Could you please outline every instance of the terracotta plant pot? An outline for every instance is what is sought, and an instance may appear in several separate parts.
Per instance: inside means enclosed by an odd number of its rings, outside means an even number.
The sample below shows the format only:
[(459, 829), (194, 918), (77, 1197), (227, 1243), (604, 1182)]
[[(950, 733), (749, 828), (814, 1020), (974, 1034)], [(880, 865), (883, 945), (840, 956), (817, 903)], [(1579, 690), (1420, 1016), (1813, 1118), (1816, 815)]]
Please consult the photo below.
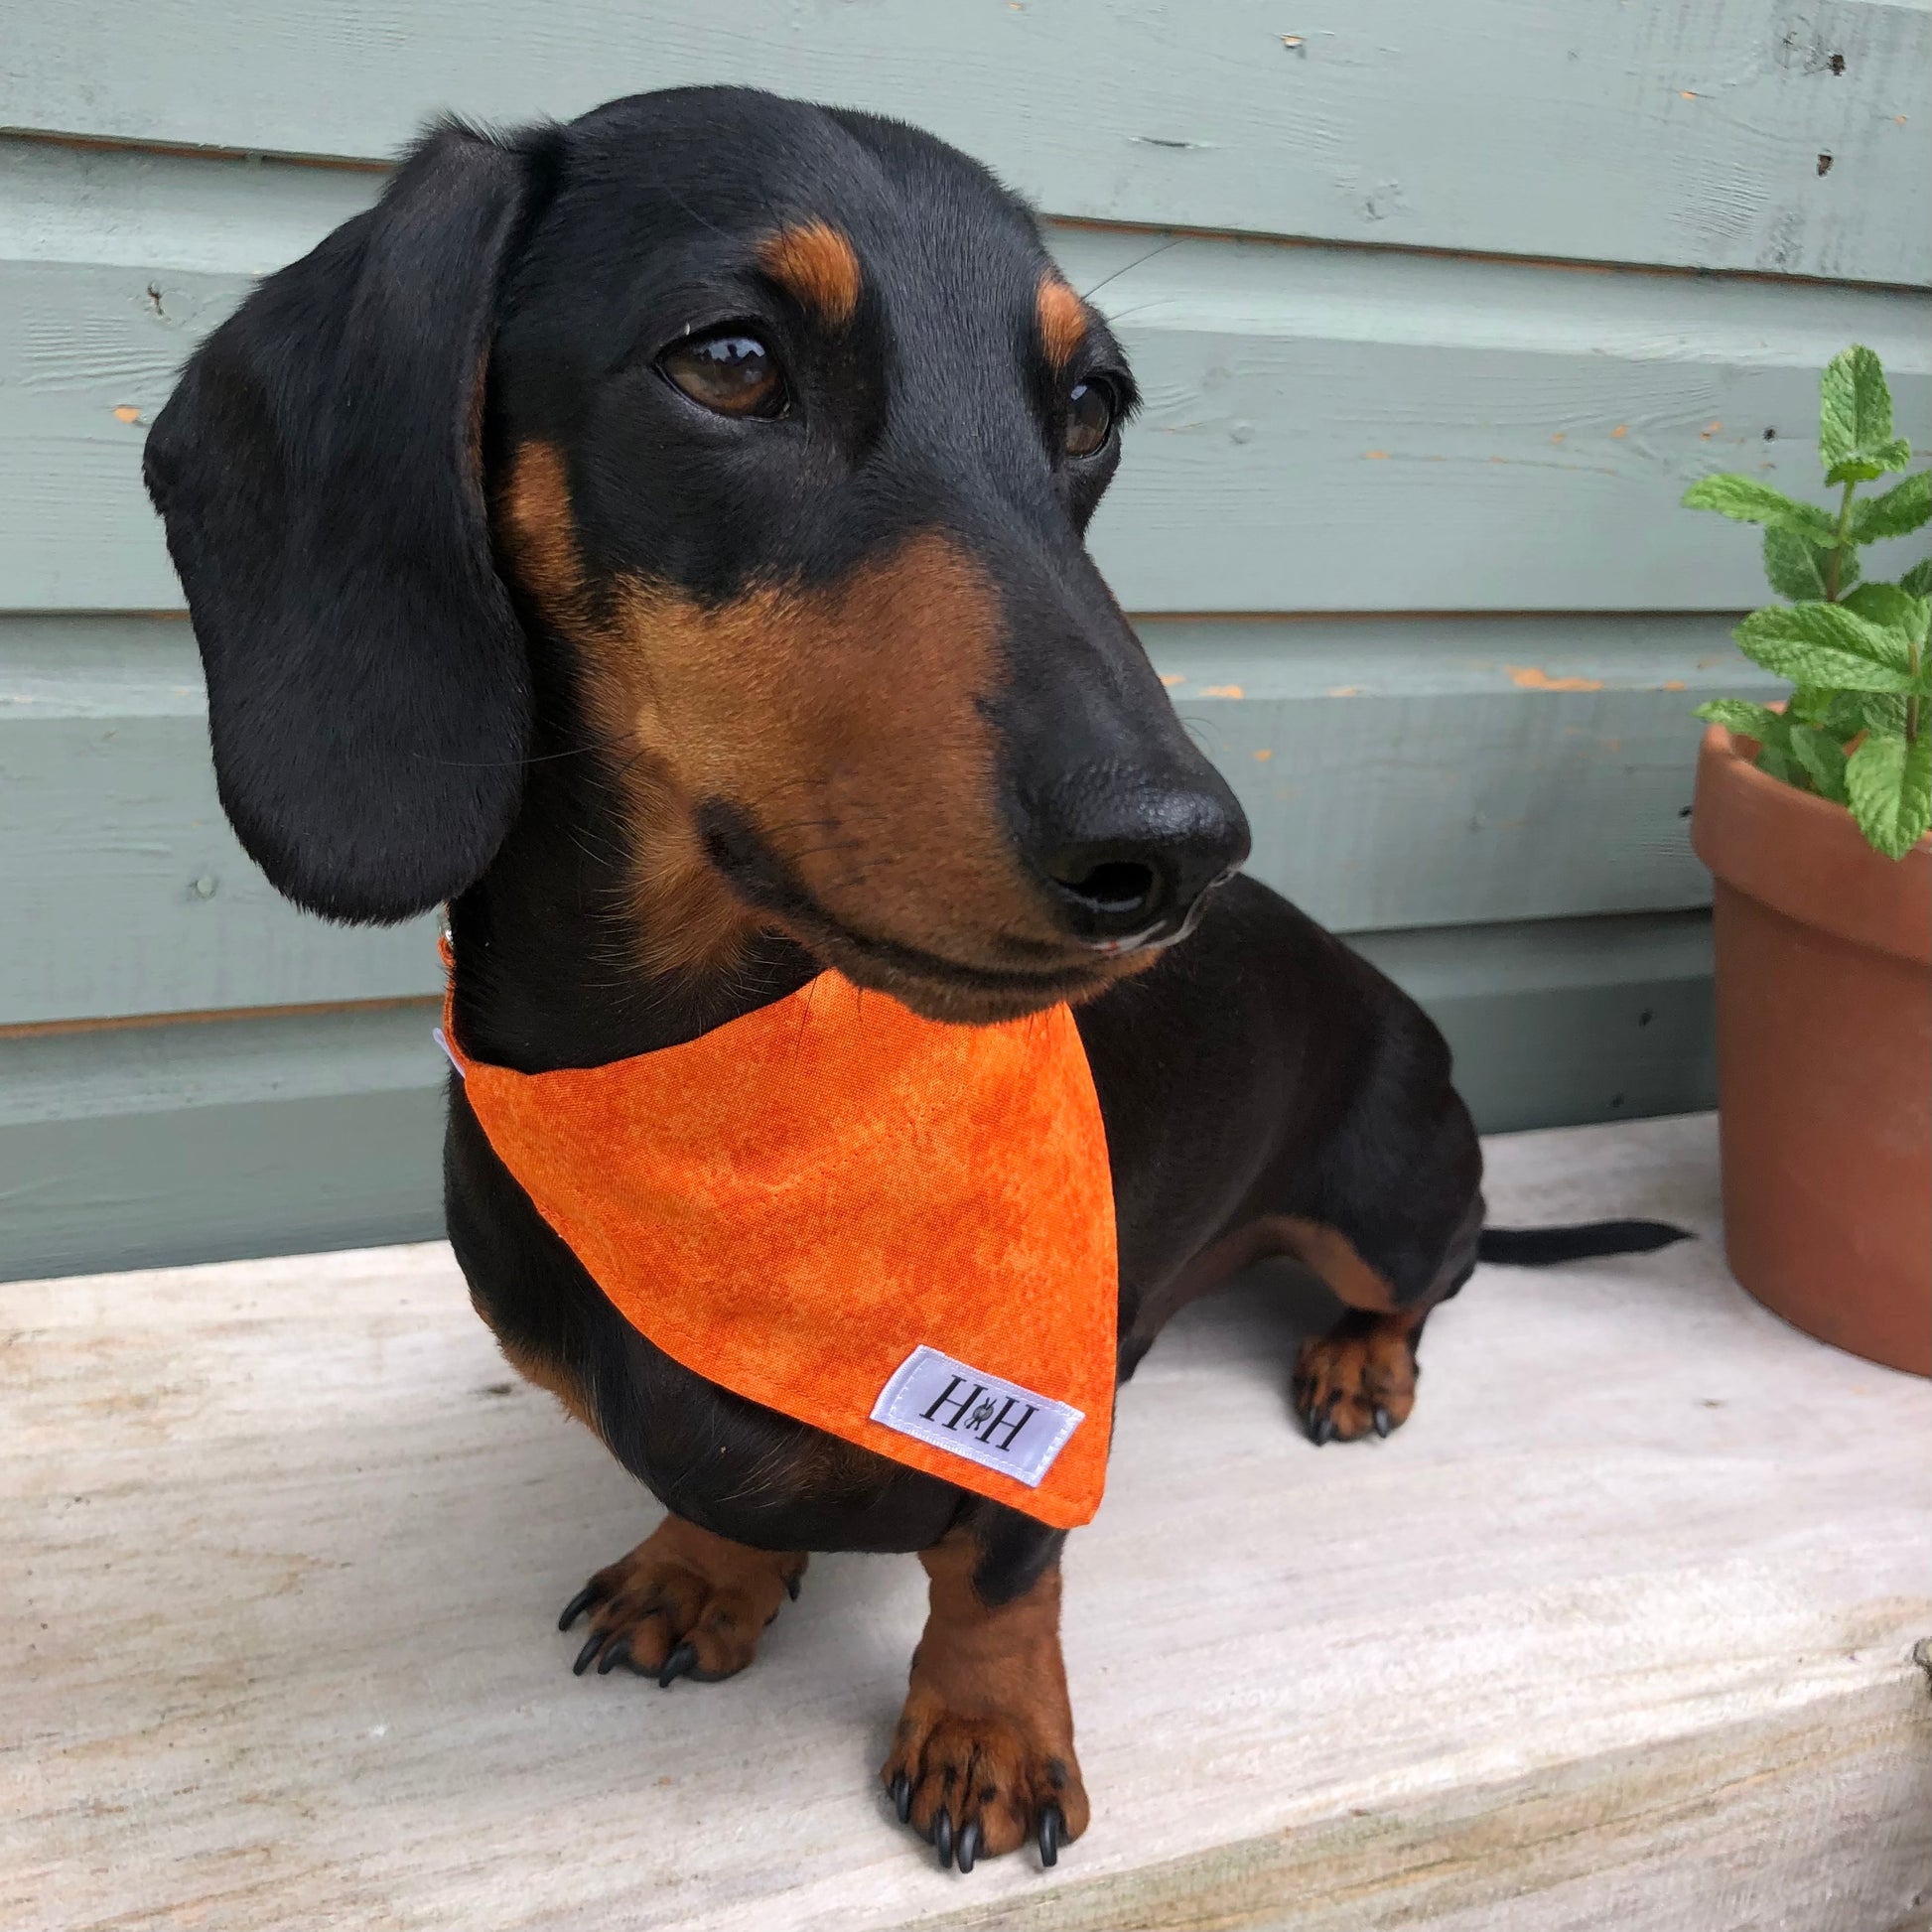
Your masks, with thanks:
[(1691, 838), (1715, 878), (1720, 1127), (1726, 1256), (1735, 1278), (1756, 1299), (1804, 1330), (1871, 1360), (1932, 1375), (1932, 840), (1894, 863), (1868, 849), (1848, 810), (1768, 776), (1751, 761), (1756, 745), (1712, 726), (1702, 745)]

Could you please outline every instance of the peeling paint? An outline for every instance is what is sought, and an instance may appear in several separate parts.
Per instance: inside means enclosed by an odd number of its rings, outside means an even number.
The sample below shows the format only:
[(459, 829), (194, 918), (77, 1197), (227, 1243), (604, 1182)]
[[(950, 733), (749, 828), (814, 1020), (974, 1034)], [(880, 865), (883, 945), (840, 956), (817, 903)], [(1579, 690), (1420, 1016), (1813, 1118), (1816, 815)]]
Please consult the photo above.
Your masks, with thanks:
[(1710, 423), (1699, 433), (1702, 440), (1709, 440), (1723, 428), (1722, 420), (1715, 420)]
[(1201, 693), (1204, 697), (1240, 699), (1246, 696), (1243, 687), (1238, 684), (1228, 684), (1204, 687)]
[(1551, 677), (1542, 667), (1505, 664), (1503, 668), (1515, 686), (1522, 690), (1587, 692), (1599, 691), (1604, 688), (1601, 680), (1580, 677)]
[(1273, 753), (1272, 748), (1261, 748), (1254, 752), (1253, 757), (1256, 761), (1267, 762), (1273, 759)]
[(1186, 681), (1182, 674), (1168, 673), (1160, 675), (1162, 684), (1171, 689), (1179, 685)]
[(1370, 449), (1364, 453), (1364, 460), (1375, 461), (1389, 460), (1389, 452), (1381, 449)]
[(1610, 435), (1613, 440), (1622, 439), (1628, 435), (1628, 425), (1624, 423), (1619, 423), (1611, 430)]
[(129, 405), (119, 405), (112, 412), (116, 420), (124, 424), (135, 424), (141, 420), (141, 411), (136, 407)]
[(1349, 697), (1360, 695), (1360, 688), (1352, 685), (1341, 685), (1328, 688), (1326, 695), (1333, 697)]
[(1686, 681), (1679, 679), (1664, 680), (1660, 687), (1663, 691), (1680, 692), (1689, 689)]

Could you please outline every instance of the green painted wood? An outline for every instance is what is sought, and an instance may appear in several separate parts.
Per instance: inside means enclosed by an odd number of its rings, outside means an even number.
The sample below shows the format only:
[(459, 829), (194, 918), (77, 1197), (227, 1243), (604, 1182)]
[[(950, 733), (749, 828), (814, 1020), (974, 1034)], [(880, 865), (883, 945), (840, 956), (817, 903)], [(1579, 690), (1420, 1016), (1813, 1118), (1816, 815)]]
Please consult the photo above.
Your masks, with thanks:
[[(0, 1217), (0, 1280), (358, 1245), (439, 1236), (444, 1060), (428, 1036), (435, 1007), (426, 1001), (387, 1008), (0, 1038), (0, 1167), (7, 1209)], [(1693, 914), (1379, 935), (1362, 949), (1421, 997), (1451, 1040), (1459, 1082), (1486, 1132), (1711, 1105), (1709, 917)]]
[(1241, 794), (1255, 835), (1251, 870), (1339, 932), (1694, 906), (1709, 902), (1710, 884), (1686, 837), (1699, 730), (1692, 708), (1708, 696), (1782, 689), (1736, 654), (1723, 620), (1513, 619), (1407, 621), (1143, 622), (1143, 632), (1182, 719)]
[(1722, 6), (1674, 0), (1465, 0), (1449, 15), (1435, 0), (1306, 0), (1291, 9), (1235, 0), (1128, 7), (1108, 0), (878, 0), (865, 5), (725, 0), (698, 9), (672, 0), (355, 0), (319, 9), (298, 0), (68, 0), (62, 7), (14, 8), (6, 30), (4, 114), (8, 124), (149, 142), (384, 158), (438, 109), (497, 120), (576, 113), (625, 90), (704, 81), (748, 82), (883, 111), (932, 127), (1058, 214), (1414, 245), (1921, 283), (1932, 277), (1932, 240), (1924, 220), (1932, 22), (1919, 1), (1816, 0), (1801, 11), (1759, 0)]
[[(1186, 723), (1235, 783), (1255, 826), (1255, 871), (1332, 926), (1346, 931), (1699, 905), (1710, 886), (1684, 835), (1698, 728), (1689, 711), (1703, 696), (1777, 688), (1735, 655), (1723, 619), (1144, 621), (1143, 632)], [(218, 808), (208, 759), (201, 674), (186, 623), (146, 618), (0, 620), (0, 867), (13, 916), (0, 923), (0, 1025), (428, 994), (439, 982), (430, 920), (388, 929), (335, 928), (286, 904), (242, 854)]]
[(1453, 1053), (1456, 1085), (1484, 1131), (1502, 1131), (1704, 1110), (1717, 1105), (1710, 916), (1687, 911), (1676, 915), (1559, 920), (1540, 925), (1463, 927), (1449, 933), (1408, 931), (1364, 935), (1351, 942), (1421, 1002), (1444, 1031)]
[[(1891, 369), (1902, 433), (1932, 444), (1932, 299), (1901, 293), (1732, 282), (1060, 228), (1050, 236), (1065, 268), (1115, 318), (1150, 400), (1093, 533), (1094, 549), (1122, 601), (1142, 611), (1737, 609), (1760, 594), (1754, 545), (1678, 508), (1686, 483), (1715, 468), (1744, 468), (1802, 491), (1815, 489), (1816, 371), (1849, 340), (1868, 342)], [(376, 178), (232, 162), (69, 154), (0, 143), (0, 365), (18, 373), (0, 386), (0, 609), (172, 609), (181, 598), (138, 476), (141, 445), (184, 357), (265, 269), (298, 255), (375, 192)]]
[(0, 1277), (28, 1277), (431, 1238), (442, 1234), (440, 1175), (443, 1057), (428, 1036), (435, 1007), (425, 1003), (394, 1009), (0, 1038)]
[(0, 620), (0, 874), (9, 912), (0, 922), (0, 1025), (421, 994), (434, 989), (437, 972), (432, 921), (387, 929), (338, 927), (301, 912), (278, 896), (241, 850), (218, 806), (208, 753), (204, 685), (191, 634), (183, 621)]

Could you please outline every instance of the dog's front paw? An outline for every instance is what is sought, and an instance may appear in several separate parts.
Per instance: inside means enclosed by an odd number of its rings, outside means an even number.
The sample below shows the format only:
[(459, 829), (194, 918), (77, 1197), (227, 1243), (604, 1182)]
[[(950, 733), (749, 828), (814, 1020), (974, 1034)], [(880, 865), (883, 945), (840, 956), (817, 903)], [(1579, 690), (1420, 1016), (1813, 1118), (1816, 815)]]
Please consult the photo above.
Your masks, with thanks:
[(1418, 1369), (1414, 1343), (1415, 1318), (1407, 1314), (1379, 1315), (1350, 1312), (1325, 1335), (1309, 1339), (1302, 1344), (1294, 1377), (1293, 1403), (1311, 1440), (1319, 1447), (1331, 1440), (1351, 1441), (1373, 1434), (1383, 1438), (1408, 1419), (1414, 1407)]
[(558, 1628), (567, 1631), (588, 1608), (592, 1628), (572, 1667), (581, 1676), (595, 1663), (601, 1676), (621, 1666), (668, 1688), (680, 1675), (710, 1683), (736, 1674), (753, 1661), (760, 1636), (787, 1595), (796, 1598), (808, 1558), (798, 1553), (769, 1553), (735, 1544), (672, 1516), (624, 1558), (597, 1573), (562, 1612)]
[(1035, 1734), (1025, 1719), (1004, 1715), (959, 1717), (913, 1692), (897, 1726), (893, 1750), (880, 1774), (898, 1817), (936, 1847), (940, 1864), (970, 1871), (978, 1858), (1006, 1853), (1035, 1843), (1043, 1865), (1055, 1863), (1060, 1846), (1082, 1835), (1089, 1821), (1089, 1805), (1069, 1737), (1059, 1741)]

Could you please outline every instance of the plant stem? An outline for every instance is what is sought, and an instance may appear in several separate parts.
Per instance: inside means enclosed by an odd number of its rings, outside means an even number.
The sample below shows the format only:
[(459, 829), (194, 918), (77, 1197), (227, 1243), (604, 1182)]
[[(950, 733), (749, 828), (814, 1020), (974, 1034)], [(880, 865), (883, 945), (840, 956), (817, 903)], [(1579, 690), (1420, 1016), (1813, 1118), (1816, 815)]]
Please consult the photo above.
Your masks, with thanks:
[[(1920, 700), (1915, 691), (1907, 697), (1905, 711), (1905, 737), (1908, 747), (1915, 743), (1918, 736), (1920, 717)], [(1923, 642), (1914, 641), (1910, 649), (1909, 663), (1912, 682), (1916, 685), (1924, 659), (1922, 653), (1932, 642), (1932, 636)]]
[(1836, 531), (1836, 542), (1829, 555), (1827, 569), (1827, 602), (1838, 602), (1842, 557), (1849, 528), (1856, 483), (1856, 479), (1849, 479), (1845, 484)]

